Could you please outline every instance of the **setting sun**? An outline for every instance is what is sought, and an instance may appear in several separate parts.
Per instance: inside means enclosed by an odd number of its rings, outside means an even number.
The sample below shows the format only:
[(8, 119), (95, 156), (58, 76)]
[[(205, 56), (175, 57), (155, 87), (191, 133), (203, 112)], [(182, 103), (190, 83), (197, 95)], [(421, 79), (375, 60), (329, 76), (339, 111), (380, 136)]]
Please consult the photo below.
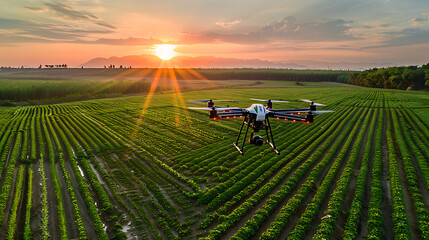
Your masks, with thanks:
[(155, 49), (154, 49), (156, 57), (157, 56), (163, 60), (168, 60), (176, 56), (177, 54), (174, 50), (177, 46), (178, 45), (165, 44), (161, 44), (159, 45), (155, 45)]

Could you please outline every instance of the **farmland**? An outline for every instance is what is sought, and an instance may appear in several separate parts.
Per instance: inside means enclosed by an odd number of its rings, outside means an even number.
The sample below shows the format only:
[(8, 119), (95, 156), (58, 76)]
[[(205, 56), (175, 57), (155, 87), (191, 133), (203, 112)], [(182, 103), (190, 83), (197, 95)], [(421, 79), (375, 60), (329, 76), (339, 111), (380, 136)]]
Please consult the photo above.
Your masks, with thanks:
[[(11, 107), (0, 107), (0, 239), (126, 239), (287, 239), (334, 239), (338, 238), (399, 239), (429, 239), (429, 120), (428, 115), (429, 93), (365, 88), (329, 83), (304, 86), (267, 82), (256, 88), (242, 88), (242, 82), (230, 88), (224, 81), (221, 89), (205, 90), (77, 101), (58, 104)], [(245, 155), (241, 156), (232, 145), (242, 122), (234, 120), (209, 120), (206, 112), (186, 109), (190, 106), (202, 106), (186, 102), (190, 99), (233, 99), (238, 101), (230, 104), (247, 108), (252, 102), (249, 97), (294, 100), (305, 98), (326, 104), (335, 113), (318, 115), (312, 125), (272, 120), (274, 136), (280, 155), (276, 155), (266, 144), (261, 147), (247, 146)], [(305, 103), (294, 101), (275, 105), (275, 107), (307, 107)]]

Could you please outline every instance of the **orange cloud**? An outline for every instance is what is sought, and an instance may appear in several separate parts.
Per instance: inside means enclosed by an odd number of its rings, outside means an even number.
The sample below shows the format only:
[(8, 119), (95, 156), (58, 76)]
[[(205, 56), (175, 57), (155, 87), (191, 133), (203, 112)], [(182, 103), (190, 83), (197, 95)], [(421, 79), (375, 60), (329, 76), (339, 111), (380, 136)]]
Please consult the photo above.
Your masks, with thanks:
[(224, 28), (230, 28), (235, 25), (240, 23), (241, 21), (241, 19), (236, 20), (231, 22), (216, 22), (215, 24)]

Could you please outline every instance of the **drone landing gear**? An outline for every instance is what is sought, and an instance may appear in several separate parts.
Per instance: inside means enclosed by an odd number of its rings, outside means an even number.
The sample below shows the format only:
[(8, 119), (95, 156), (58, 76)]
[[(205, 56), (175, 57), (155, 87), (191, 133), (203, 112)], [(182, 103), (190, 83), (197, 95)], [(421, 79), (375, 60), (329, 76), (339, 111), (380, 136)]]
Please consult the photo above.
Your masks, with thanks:
[[(268, 118), (266, 118), (264, 124), (261, 123), (263, 122), (257, 122), (251, 119), (247, 116), (245, 116), (236, 141), (233, 144), (237, 150), (238, 150), (241, 155), (244, 155), (244, 146), (246, 141), (249, 128), (251, 127), (253, 130), (250, 137), (249, 143), (257, 146), (261, 146), (263, 142), (263, 140), (261, 136), (254, 136), (254, 132), (259, 132), (259, 130), (263, 129), (266, 131), (267, 141), (266, 141), (274, 151), (277, 155), (279, 152), (276, 148), (274, 142), (274, 140), (271, 128), (270, 123)], [(241, 147), (238, 144), (244, 125), (245, 123), (247, 126), (243, 141)]]

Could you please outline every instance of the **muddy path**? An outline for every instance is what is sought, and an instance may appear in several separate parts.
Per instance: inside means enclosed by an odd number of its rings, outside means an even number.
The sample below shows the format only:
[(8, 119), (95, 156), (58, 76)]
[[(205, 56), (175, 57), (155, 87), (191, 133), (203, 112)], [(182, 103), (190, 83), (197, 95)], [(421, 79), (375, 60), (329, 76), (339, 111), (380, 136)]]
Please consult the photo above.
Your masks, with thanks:
[(32, 232), (33, 239), (41, 239), (42, 237), (41, 224), (42, 226), (42, 215), (41, 211), (43, 206), (41, 201), (42, 197), (42, 185), (41, 187), (42, 182), (40, 174), (40, 160), (37, 160), (37, 162), (33, 164), (33, 183), (32, 190), (33, 190), (31, 202), (32, 206), (30, 212), (30, 228)]
[(386, 136), (387, 132), (387, 112), (388, 111), (384, 110), (383, 117), (382, 142), (382, 177), (381, 175), (382, 191), (383, 195), (382, 200), (382, 204), (381, 209), (382, 207), (383, 221), (383, 233), (384, 239), (393, 239), (393, 233), (392, 210), (392, 203), (390, 186), (389, 167), (388, 150), (388, 146)]

